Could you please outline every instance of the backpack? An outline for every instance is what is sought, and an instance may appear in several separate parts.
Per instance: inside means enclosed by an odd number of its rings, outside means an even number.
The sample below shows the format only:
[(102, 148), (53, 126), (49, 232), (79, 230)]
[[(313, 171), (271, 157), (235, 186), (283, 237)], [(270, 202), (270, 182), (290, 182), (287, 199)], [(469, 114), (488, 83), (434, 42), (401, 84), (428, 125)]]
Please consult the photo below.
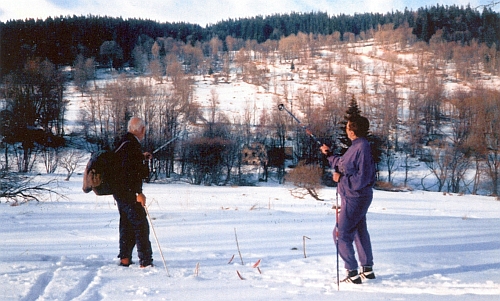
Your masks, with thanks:
[(83, 177), (83, 186), (82, 188), (85, 193), (92, 191), (98, 196), (105, 195), (110, 195), (114, 193), (114, 188), (116, 184), (116, 180), (120, 178), (116, 173), (120, 171), (120, 163), (117, 155), (118, 151), (129, 141), (124, 141), (115, 151), (103, 150), (93, 153), (86, 166)]

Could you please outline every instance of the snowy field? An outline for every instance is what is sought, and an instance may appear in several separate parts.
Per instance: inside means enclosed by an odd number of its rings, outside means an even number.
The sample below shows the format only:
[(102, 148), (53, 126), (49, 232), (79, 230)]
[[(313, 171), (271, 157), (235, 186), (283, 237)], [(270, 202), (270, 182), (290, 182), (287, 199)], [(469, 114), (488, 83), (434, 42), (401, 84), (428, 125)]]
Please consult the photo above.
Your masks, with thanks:
[[(336, 285), (336, 252), (332, 237), (336, 213), (331, 208), (335, 201), (335, 188), (325, 188), (320, 191), (326, 202), (319, 202), (312, 199), (294, 199), (289, 192), (290, 187), (269, 184), (258, 187), (208, 187), (183, 184), (145, 184), (150, 216), (166, 261), (168, 272), (164, 267), (153, 232), (150, 237), (153, 246), (155, 267), (142, 269), (136, 265), (126, 268), (118, 266), (118, 212), (111, 196), (99, 197), (81, 192), (81, 176), (73, 176), (69, 182), (60, 181), (58, 190), (68, 198), (13, 206), (4, 202), (0, 204), (0, 217), (2, 221), (0, 263), (0, 300), (498, 300), (500, 293), (500, 202), (490, 197), (448, 195), (432, 192), (377, 192), (367, 218), (373, 246), (377, 279), (360, 285), (341, 284), (339, 292)], [(345, 273), (341, 262), (341, 277)]]

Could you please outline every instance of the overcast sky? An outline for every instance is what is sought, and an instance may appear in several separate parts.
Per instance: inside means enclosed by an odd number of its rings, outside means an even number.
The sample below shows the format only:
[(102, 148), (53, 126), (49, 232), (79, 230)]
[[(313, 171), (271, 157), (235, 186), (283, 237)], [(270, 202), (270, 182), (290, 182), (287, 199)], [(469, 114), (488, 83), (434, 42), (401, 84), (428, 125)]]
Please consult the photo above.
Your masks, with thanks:
[[(491, 3), (496, 0), (359, 0), (0, 0), (0, 21), (4, 22), (14, 19), (38, 18), (43, 19), (49, 17), (66, 16), (70, 15), (83, 16), (89, 15), (149, 19), (161, 22), (185, 22), (198, 24), (202, 26), (224, 20), (258, 16), (265, 16), (279, 13), (302, 12), (326, 12), (330, 15), (337, 15), (341, 14), (352, 15), (356, 13), (373, 12), (385, 13), (394, 10), (404, 11), (405, 7), (415, 10), (421, 7), (437, 5), (470, 5), (474, 8), (480, 5)], [(499, 12), (500, 3), (494, 9)]]

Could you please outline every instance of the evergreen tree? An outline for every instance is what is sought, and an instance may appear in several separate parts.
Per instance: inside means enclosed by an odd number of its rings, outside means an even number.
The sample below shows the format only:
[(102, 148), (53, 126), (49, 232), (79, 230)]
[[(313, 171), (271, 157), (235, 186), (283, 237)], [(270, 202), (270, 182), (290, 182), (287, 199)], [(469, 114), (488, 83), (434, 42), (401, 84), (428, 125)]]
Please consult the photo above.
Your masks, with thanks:
[(346, 131), (346, 127), (348, 119), (354, 116), (359, 116), (361, 115), (361, 111), (354, 96), (355, 95), (352, 95), (348, 109), (346, 110), (346, 114), (344, 117), (344, 121), (341, 122), (340, 130), (341, 128), (339, 140), (341, 145), (341, 151), (340, 149), (341, 154), (344, 154), (350, 146), (352, 144), (350, 139), (348, 137)]
[[(347, 122), (351, 117), (358, 116), (362, 116), (357, 102), (353, 94), (349, 106), (344, 117), (345, 120), (341, 123), (341, 133), (339, 139), (341, 143), (341, 148), (340, 153), (343, 155), (352, 144), (352, 141), (348, 137), (346, 131)], [(378, 136), (374, 135), (370, 132), (367, 137), (366, 137), (370, 144), (371, 148), (372, 155), (375, 163), (379, 163), (381, 156), (381, 145), (382, 141)]]

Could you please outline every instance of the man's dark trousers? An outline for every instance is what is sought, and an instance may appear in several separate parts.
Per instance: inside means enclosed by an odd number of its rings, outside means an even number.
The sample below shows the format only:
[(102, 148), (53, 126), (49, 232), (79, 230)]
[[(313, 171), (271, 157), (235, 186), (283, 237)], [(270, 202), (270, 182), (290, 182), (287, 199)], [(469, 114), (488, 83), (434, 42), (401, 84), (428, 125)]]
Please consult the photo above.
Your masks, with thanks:
[(120, 235), (119, 242), (120, 251), (119, 258), (127, 258), (131, 259), (134, 246), (137, 246), (137, 249), (140, 265), (146, 266), (152, 264), (152, 251), (151, 244), (149, 240), (149, 226), (145, 209), (142, 207), (141, 203), (137, 202), (135, 193), (127, 193), (123, 195), (114, 195), (118, 208), (120, 216), (119, 231)]

